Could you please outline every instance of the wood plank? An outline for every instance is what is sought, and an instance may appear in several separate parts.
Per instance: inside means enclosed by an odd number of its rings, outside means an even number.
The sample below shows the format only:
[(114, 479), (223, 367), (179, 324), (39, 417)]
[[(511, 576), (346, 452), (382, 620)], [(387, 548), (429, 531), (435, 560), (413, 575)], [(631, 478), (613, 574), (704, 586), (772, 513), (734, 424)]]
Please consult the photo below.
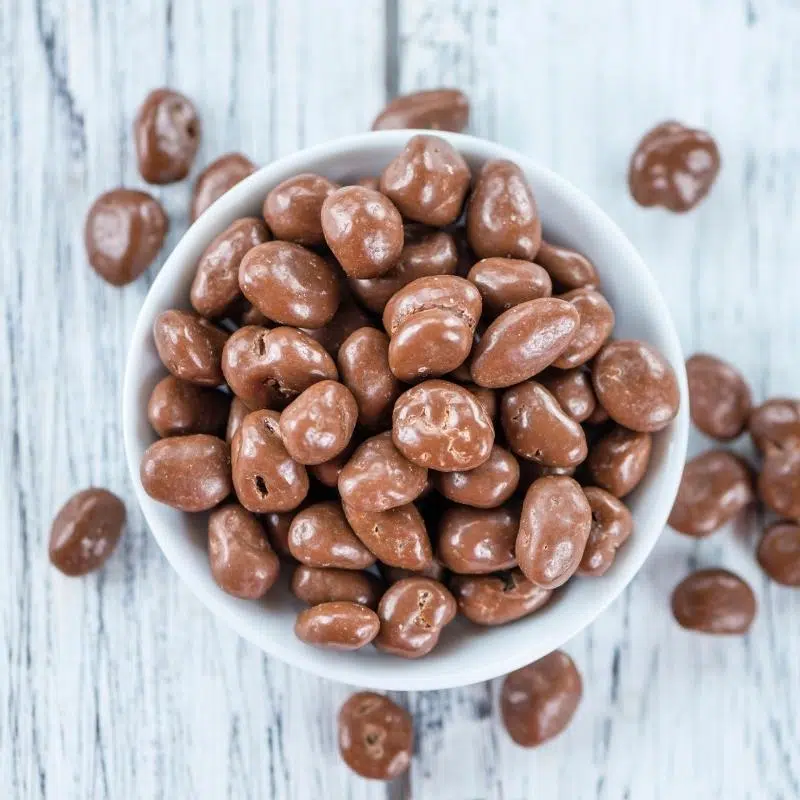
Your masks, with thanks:
[[(0, 174), (6, 189), (0, 198), (0, 256), (3, 272), (0, 398), (5, 434), (0, 440), (0, 497), (11, 523), (0, 545), (8, 573), (0, 588), (0, 698), (0, 784), (8, 797), (275, 797), (383, 798), (385, 788), (352, 777), (336, 756), (334, 714), (349, 690), (290, 670), (246, 644), (212, 617), (177, 579), (146, 530), (135, 505), (126, 474), (118, 416), (121, 377), (127, 342), (150, 278), (120, 291), (103, 284), (88, 268), (82, 246), (82, 218), (94, 195), (118, 183), (140, 187), (129, 130), (137, 107), (149, 89), (166, 83), (187, 92), (199, 105), (205, 131), (196, 169), (225, 150), (240, 149), (261, 163), (305, 145), (363, 129), (383, 102), (383, 4), (377, 0), (361, 1), (357, 15), (346, 0), (318, 3), (289, 0), (228, 4), (211, 0), (86, 3), (81, 0), (8, 1), (0, 9)], [(47, 566), (46, 545), (51, 515), (73, 491), (90, 484), (105, 485), (125, 496), (131, 517), (122, 547), (102, 573), (84, 580), (67, 580)], [(165, 254), (185, 230), (191, 182), (152, 190), (166, 206), (173, 224)], [(344, 49), (336, 32), (345, 17), (353, 46)]]
[[(643, 4), (614, 0), (590, 4), (441, 0), (410, 0), (400, 5), (399, 92), (447, 84), (462, 87), (473, 99), (472, 131), (527, 153), (566, 176), (600, 203), (631, 237), (657, 277), (672, 310), (687, 353), (700, 349), (727, 355), (751, 380), (758, 397), (800, 393), (800, 375), (795, 368), (800, 278), (796, 269), (800, 248), (791, 220), (797, 213), (797, 156), (791, 138), (799, 125), (797, 105), (792, 99), (800, 18), (779, 2)], [(536, 798), (794, 797), (800, 795), (800, 758), (796, 720), (800, 711), (798, 638), (787, 634), (800, 610), (799, 594), (767, 584), (753, 560), (757, 520), (698, 544), (667, 531), (640, 578), (614, 606), (567, 647), (583, 671), (586, 697), (570, 731), (547, 747), (531, 753), (514, 746), (499, 726), (495, 699), (499, 684), (411, 698), (422, 740), (411, 783), (414, 796)], [(627, 161), (639, 137), (656, 122), (673, 117), (710, 129), (719, 140), (725, 166), (712, 197), (692, 214), (680, 217), (636, 207), (626, 191)], [(746, 640), (710, 641), (679, 631), (668, 614), (668, 597), (674, 584), (695, 564), (729, 566), (749, 578), (758, 592), (762, 612), (752, 635)], [(692, 449), (708, 447), (697, 438)]]

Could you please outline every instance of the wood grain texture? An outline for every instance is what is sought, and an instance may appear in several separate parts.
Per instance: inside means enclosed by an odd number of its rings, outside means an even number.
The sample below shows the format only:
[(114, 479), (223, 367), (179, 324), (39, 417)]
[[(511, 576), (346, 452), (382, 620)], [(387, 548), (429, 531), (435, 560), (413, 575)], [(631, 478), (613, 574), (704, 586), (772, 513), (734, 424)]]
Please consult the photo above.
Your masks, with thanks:
[[(701, 350), (727, 355), (751, 380), (757, 397), (800, 393), (795, 354), (800, 325), (795, 309), (800, 299), (800, 240), (791, 222), (797, 211), (798, 160), (793, 138), (800, 118), (787, 88), (796, 82), (800, 13), (783, 2), (715, 2), (637, 3), (615, 0), (587, 4), (432, 1), (401, 4), (400, 92), (435, 84), (458, 84), (474, 99), (473, 131), (524, 151), (565, 176), (595, 199), (630, 236), (657, 277), (675, 317), (686, 353)], [(752, 558), (759, 520), (753, 520), (698, 544), (667, 530), (635, 584), (591, 628), (567, 646), (583, 672), (586, 698), (566, 735), (540, 751), (526, 752), (514, 747), (496, 724), (496, 695), (482, 686), (413, 701), (423, 735), (412, 780), (413, 796), (529, 798), (800, 798), (800, 625), (800, 593), (768, 583)], [(654, 124), (670, 117), (710, 129), (718, 140), (725, 165), (711, 198), (689, 216), (636, 207), (626, 189), (627, 161), (639, 137)], [(681, 632), (668, 614), (669, 594), (676, 583), (694, 566), (728, 566), (753, 581), (762, 609), (753, 633), (744, 640), (715, 641)], [(453, 782), (442, 791), (443, 771)], [(695, 450), (709, 446), (696, 437)]]
[[(473, 100), (473, 131), (533, 155), (592, 195), (630, 235), (659, 279), (687, 349), (726, 353), (747, 374), (759, 399), (774, 393), (800, 395), (795, 346), (800, 334), (800, 236), (796, 233), (799, 109), (796, 98), (800, 12), (787, 0), (562, 3), (556, 0), (358, 0), (306, 0), (119, 0), (4, 0), (0, 5), (0, 364), (0, 502), (7, 513), (0, 549), (6, 568), (0, 589), (0, 795), (16, 798), (476, 798), (800, 798), (800, 594), (767, 583), (752, 560), (758, 519), (699, 544), (667, 532), (639, 578), (612, 608), (567, 647), (584, 674), (585, 699), (569, 732), (540, 751), (525, 751), (511, 744), (498, 722), (497, 682), (464, 689), (398, 697), (416, 716), (418, 750), (408, 780), (388, 788), (355, 778), (337, 761), (334, 719), (348, 689), (284, 668), (219, 625), (177, 580), (144, 527), (127, 482), (118, 417), (121, 367), (137, 311), (154, 273), (119, 292), (103, 284), (86, 265), (80, 229), (91, 198), (114, 185), (144, 186), (135, 169), (129, 129), (138, 104), (150, 88), (168, 83), (197, 100), (205, 130), (197, 167), (233, 148), (261, 163), (306, 145), (367, 128), (389, 93), (446, 84), (463, 87)], [(717, 137), (725, 160), (719, 183), (705, 205), (683, 218), (637, 208), (624, 187), (627, 160), (640, 134), (669, 116), (706, 127)], [(74, 490), (92, 484), (107, 486), (125, 496), (131, 514), (124, 544), (102, 573), (77, 582), (53, 573), (45, 557), (52, 513)], [(714, 642), (681, 632), (666, 610), (671, 587), (694, 565), (728, 565), (753, 581), (761, 611), (750, 637)], [(167, 252), (185, 229), (191, 183), (155, 189), (173, 221)]]
[[(0, 4), (2, 87), (0, 94), (0, 174), (6, 187), (0, 198), (0, 258), (3, 272), (0, 399), (4, 433), (0, 439), (0, 499), (9, 516), (0, 543), (7, 576), (0, 586), (0, 795), (11, 798), (384, 798), (385, 788), (354, 779), (337, 760), (333, 719), (348, 690), (291, 671), (247, 645), (207, 613), (170, 570), (137, 513), (124, 464), (119, 416), (122, 367), (128, 339), (150, 280), (117, 291), (101, 282), (86, 265), (82, 242), (83, 215), (94, 196), (116, 184), (144, 186), (136, 170), (129, 132), (136, 109), (150, 88), (169, 83), (196, 99), (205, 128), (196, 170), (222, 152), (237, 148), (261, 164), (305, 145), (364, 129), (383, 101), (383, 5), (364, 1), (347, 28), (353, 43), (343, 57), (337, 31), (349, 1), (234, 3), (136, 0), (93, 4), (78, 0), (11, 0)], [(131, 516), (123, 545), (102, 573), (83, 580), (68, 580), (47, 567), (46, 544), (51, 515), (74, 490), (91, 484), (105, 485), (125, 496)], [(166, 206), (173, 225), (165, 254), (186, 228), (191, 182), (152, 190)]]

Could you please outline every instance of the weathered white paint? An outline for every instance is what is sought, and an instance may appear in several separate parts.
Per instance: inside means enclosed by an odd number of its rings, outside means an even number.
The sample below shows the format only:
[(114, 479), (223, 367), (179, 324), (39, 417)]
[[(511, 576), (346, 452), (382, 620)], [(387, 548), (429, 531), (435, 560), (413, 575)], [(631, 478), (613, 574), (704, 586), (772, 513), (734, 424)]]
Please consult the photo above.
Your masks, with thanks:
[[(336, 758), (334, 718), (347, 689), (291, 671), (264, 657), (217, 623), (178, 582), (153, 543), (131, 501), (117, 416), (121, 367), (127, 339), (149, 280), (119, 291), (103, 285), (85, 265), (80, 226), (92, 197), (116, 183), (140, 187), (128, 133), (137, 105), (150, 88), (166, 83), (184, 90), (199, 103), (205, 131), (198, 167), (225, 150), (239, 149), (261, 162), (313, 142), (366, 128), (388, 92), (445, 84), (460, 85), (474, 100), (473, 131), (532, 154), (594, 196), (633, 238), (661, 282), (687, 348), (724, 352), (747, 373), (757, 394), (800, 393), (795, 344), (800, 332), (800, 235), (796, 232), (799, 110), (796, 95), (800, 41), (800, 10), (785, 0), (679, 0), (669, 3), (454, 0), (118, 0), (4, 0), (0, 5), (0, 313), (0, 496), (6, 531), (0, 539), (5, 578), (0, 584), (0, 791), (3, 796), (66, 798), (481, 798), (800, 798), (800, 594), (767, 584), (751, 558), (758, 519), (697, 544), (667, 532), (636, 584), (594, 626), (568, 646), (585, 676), (585, 698), (572, 728), (560, 739), (533, 753), (512, 746), (497, 721), (496, 684), (400, 698), (416, 715), (419, 748), (409, 779), (389, 789), (352, 777)], [(710, 128), (720, 141), (725, 164), (717, 188), (704, 206), (684, 218), (637, 208), (626, 194), (625, 173), (629, 152), (647, 126), (672, 116)], [(75, 582), (55, 574), (46, 563), (46, 538), (52, 513), (73, 489), (104, 484), (130, 499), (130, 525), (122, 548), (100, 575)], [(746, 640), (708, 641), (677, 630), (667, 611), (670, 588), (694, 565), (729, 565), (752, 580), (762, 606), (756, 627)], [(185, 228), (190, 183), (155, 190), (172, 216), (171, 245)]]

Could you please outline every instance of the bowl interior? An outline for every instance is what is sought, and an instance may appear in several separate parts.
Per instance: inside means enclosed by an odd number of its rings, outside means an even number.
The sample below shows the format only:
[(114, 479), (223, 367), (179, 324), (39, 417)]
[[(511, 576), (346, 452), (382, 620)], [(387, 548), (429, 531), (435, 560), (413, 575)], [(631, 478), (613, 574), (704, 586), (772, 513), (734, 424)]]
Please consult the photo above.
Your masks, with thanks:
[(280, 582), (263, 602), (243, 601), (225, 594), (211, 578), (206, 555), (206, 515), (187, 515), (157, 503), (146, 495), (139, 480), (139, 462), (144, 451), (156, 438), (147, 421), (146, 406), (151, 389), (165, 374), (150, 336), (155, 317), (166, 308), (188, 308), (188, 294), (197, 259), (212, 238), (239, 216), (259, 215), (265, 193), (282, 180), (301, 172), (315, 172), (341, 182), (378, 174), (414, 132), (388, 131), (359, 135), (302, 151), (265, 167), (227, 193), (191, 227), (166, 262), (144, 302), (130, 345), (123, 394), (123, 420), (126, 454), (133, 483), (146, 520), (168, 560), (199, 598), (240, 634), (274, 657), (325, 677), (370, 688), (408, 690), (442, 688), (469, 684), (507, 673), (559, 647), (599, 615), (636, 574), (663, 528), (676, 493), (685, 456), (688, 425), (688, 406), (682, 353), (672, 321), (655, 281), (626, 237), (590, 199), (559, 177), (516, 152), (489, 142), (464, 135), (444, 134), (476, 169), (488, 158), (509, 158), (521, 166), (534, 188), (548, 240), (573, 247), (588, 256), (598, 267), (604, 290), (616, 312), (616, 338), (640, 338), (656, 346), (674, 366), (681, 385), (682, 408), (670, 427), (656, 435), (649, 474), (628, 501), (635, 520), (634, 534), (618, 554), (610, 571), (601, 578), (574, 578), (542, 612), (500, 628), (479, 628), (459, 619), (445, 629), (438, 646), (427, 657), (413, 662), (385, 655), (370, 647), (355, 653), (327, 652), (304, 644), (293, 635), (294, 618), (302, 605), (287, 592), (288, 567)]

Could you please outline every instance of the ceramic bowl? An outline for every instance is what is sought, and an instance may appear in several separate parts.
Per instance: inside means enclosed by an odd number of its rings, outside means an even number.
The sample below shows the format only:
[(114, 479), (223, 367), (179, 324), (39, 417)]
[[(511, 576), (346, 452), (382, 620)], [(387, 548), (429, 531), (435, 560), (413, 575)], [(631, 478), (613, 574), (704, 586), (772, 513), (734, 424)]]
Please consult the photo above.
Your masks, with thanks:
[(126, 455), (136, 495), (150, 529), (173, 568), (209, 610), (266, 653), (296, 667), (340, 682), (382, 690), (430, 690), (471, 684), (510, 672), (561, 646), (596, 619), (635, 577), (664, 527), (677, 490), (685, 458), (689, 415), (683, 355), (671, 316), (654, 279), (634, 247), (613, 221), (585, 194), (531, 158), (494, 143), (465, 135), (443, 133), (475, 170), (488, 159), (503, 158), (514, 160), (527, 175), (537, 199), (547, 240), (572, 247), (588, 256), (598, 268), (603, 290), (616, 311), (615, 337), (643, 339), (653, 345), (670, 361), (678, 376), (682, 401), (680, 412), (670, 426), (655, 436), (649, 473), (628, 500), (635, 522), (634, 534), (619, 552), (609, 573), (599, 578), (573, 578), (544, 610), (509, 625), (484, 629), (459, 618), (444, 630), (437, 648), (420, 660), (404, 660), (367, 647), (361, 651), (344, 653), (313, 648), (295, 637), (293, 629), (300, 603), (288, 591), (289, 568), (263, 601), (245, 601), (223, 593), (210, 574), (206, 549), (206, 515), (188, 515), (153, 501), (144, 491), (138, 476), (142, 453), (156, 438), (147, 421), (146, 404), (153, 386), (166, 374), (153, 345), (152, 328), (156, 316), (165, 309), (188, 307), (189, 290), (199, 256), (210, 241), (238, 217), (260, 214), (265, 195), (276, 184), (301, 172), (315, 172), (342, 183), (378, 174), (415, 132), (404, 130), (366, 133), (315, 146), (274, 161), (233, 188), (209, 208), (183, 236), (157, 276), (138, 317), (128, 353), (123, 394), (123, 421)]

